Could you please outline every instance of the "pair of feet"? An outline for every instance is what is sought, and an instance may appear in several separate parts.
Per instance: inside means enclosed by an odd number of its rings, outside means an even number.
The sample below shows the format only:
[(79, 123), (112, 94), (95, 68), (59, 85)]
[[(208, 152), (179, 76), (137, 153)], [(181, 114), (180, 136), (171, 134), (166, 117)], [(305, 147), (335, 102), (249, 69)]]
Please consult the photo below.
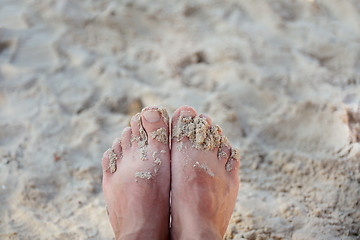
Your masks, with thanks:
[[(218, 126), (213, 126), (210, 118), (204, 115), (197, 116), (197, 112), (191, 107), (183, 106), (176, 110), (173, 116), (169, 128), (169, 118), (164, 108), (150, 107), (144, 109), (133, 117), (131, 121), (131, 127), (125, 128), (120, 139), (116, 139), (113, 143), (112, 148), (105, 152), (102, 161), (103, 171), (103, 189), (109, 217), (116, 239), (170, 239), (199, 239), (222, 239), (225, 232), (235, 204), (239, 185), (238, 173), (239, 163), (239, 155), (237, 150), (232, 148)], [(171, 228), (169, 227), (170, 217), (170, 202), (171, 204)], [(172, 138), (168, 139), (170, 130)]]

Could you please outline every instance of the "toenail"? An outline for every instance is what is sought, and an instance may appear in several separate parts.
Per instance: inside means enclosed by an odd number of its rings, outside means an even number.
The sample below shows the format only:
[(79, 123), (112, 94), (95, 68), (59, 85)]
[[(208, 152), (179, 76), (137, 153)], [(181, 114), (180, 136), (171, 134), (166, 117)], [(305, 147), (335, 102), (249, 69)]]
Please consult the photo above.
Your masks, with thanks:
[(160, 119), (160, 115), (159, 111), (155, 110), (156, 111), (152, 110), (148, 110), (143, 112), (143, 115), (146, 121), (153, 123), (159, 121)]
[(191, 115), (191, 117), (195, 114), (191, 111), (187, 110), (181, 110), (180, 113), (181, 116), (186, 117), (190, 117)]

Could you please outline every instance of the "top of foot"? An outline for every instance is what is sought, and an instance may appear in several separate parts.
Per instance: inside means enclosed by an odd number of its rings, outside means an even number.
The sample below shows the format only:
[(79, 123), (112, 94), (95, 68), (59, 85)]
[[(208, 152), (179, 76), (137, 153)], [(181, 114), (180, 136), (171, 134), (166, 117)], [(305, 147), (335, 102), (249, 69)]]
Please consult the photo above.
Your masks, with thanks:
[(169, 119), (165, 109), (154, 107), (149, 107), (144, 109), (141, 113), (135, 115), (131, 121), (131, 127), (126, 128), (123, 133), (121, 138), (114, 141), (112, 148), (105, 153), (103, 159), (103, 167), (104, 171), (103, 180), (103, 190), (111, 224), (115, 233), (116, 239), (168, 239), (170, 177), (170, 152), (168, 140), (169, 132)]
[(232, 148), (227, 139), (222, 134), (220, 127), (216, 125), (212, 125), (210, 118), (204, 115), (197, 115), (196, 111), (190, 107), (185, 106), (176, 110), (173, 117), (171, 131), (172, 131), (171, 156), (172, 165), (171, 169), (172, 179), (171, 187), (172, 191), (171, 209), (172, 217), (172, 224), (171, 233), (172, 239), (222, 239), (225, 232), (235, 204), (239, 183), (238, 173), (239, 163), (239, 154), (237, 149)]

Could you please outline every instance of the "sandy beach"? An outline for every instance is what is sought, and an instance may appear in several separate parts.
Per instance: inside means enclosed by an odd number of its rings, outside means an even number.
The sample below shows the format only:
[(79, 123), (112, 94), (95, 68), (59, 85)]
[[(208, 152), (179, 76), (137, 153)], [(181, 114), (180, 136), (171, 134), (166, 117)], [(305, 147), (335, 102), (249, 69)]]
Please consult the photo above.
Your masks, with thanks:
[(331, 0), (275, 0), (265, 1), (209, 0), (177, 1), (173, 3), (167, 1), (87, 0), (82, 1), (66, 0), (0, 0), (0, 239), (114, 239), (113, 234), (106, 212), (101, 183), (102, 176), (101, 161), (102, 154), (129, 123), (131, 116), (147, 106), (156, 105), (166, 107), (170, 117), (178, 106), (189, 105), (213, 118), (213, 122), (220, 125), (232, 144), (241, 150), (240, 185), (236, 206), (224, 239), (248, 240), (283, 239), (301, 240), (318, 239), (328, 240), (343, 239), (360, 240), (360, 2), (356, 0), (341, 1)]

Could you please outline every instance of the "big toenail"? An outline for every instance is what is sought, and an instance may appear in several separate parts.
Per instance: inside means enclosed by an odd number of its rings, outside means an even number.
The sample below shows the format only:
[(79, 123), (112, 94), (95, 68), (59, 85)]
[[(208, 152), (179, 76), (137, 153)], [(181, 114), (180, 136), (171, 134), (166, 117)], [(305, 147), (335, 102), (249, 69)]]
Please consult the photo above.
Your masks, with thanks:
[(180, 113), (181, 116), (186, 117), (190, 117), (191, 116), (192, 117), (194, 115), (192, 111), (186, 110), (181, 110)]
[(143, 111), (143, 115), (146, 121), (153, 123), (156, 122), (160, 120), (160, 113), (156, 110), (148, 110), (144, 112)]

